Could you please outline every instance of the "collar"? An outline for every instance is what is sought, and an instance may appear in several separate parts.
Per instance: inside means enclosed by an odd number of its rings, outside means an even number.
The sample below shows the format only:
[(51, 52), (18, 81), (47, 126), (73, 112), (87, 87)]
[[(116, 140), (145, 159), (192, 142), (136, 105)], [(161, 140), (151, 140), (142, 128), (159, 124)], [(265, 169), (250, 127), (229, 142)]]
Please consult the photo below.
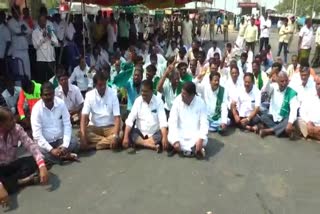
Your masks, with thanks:
[[(68, 86), (68, 90), (69, 88), (68, 93), (73, 91), (72, 83), (71, 85), (69, 81)], [(58, 92), (63, 92), (63, 89), (61, 85), (59, 84), (58, 90), (60, 91)]]
[(95, 93), (95, 96), (100, 99), (104, 98), (107, 94), (108, 90), (108, 86), (107, 86), (104, 94), (102, 98), (96, 88), (94, 89)]
[[(54, 105), (52, 109), (51, 110), (52, 110), (58, 107), (58, 104), (56, 98), (54, 98)], [(42, 107), (49, 110), (45, 105), (42, 99), (41, 98), (41, 103)]]

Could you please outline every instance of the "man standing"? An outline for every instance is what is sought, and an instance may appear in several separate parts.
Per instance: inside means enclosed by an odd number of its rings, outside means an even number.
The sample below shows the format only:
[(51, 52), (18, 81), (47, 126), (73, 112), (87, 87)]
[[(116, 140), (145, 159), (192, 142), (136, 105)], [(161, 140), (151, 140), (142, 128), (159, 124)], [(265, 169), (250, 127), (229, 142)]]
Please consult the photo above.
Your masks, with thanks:
[(210, 35), (210, 41), (213, 41), (214, 39), (215, 24), (215, 20), (214, 16), (212, 16), (209, 24), (210, 25), (209, 29)]
[(41, 99), (35, 105), (31, 114), (31, 122), (33, 138), (37, 142), (41, 149), (41, 151), (49, 162), (53, 164), (58, 163), (65, 161), (73, 161), (77, 159), (77, 155), (71, 152), (76, 152), (78, 149), (78, 145), (75, 138), (72, 138), (72, 129), (70, 119), (70, 115), (64, 101), (59, 98), (54, 96), (54, 88), (51, 82), (46, 82), (41, 87)]
[(286, 17), (283, 21), (283, 24), (280, 29), (279, 34), (279, 47), (277, 56), (280, 57), (280, 56), (282, 49), (283, 47), (284, 49), (284, 61), (286, 65), (287, 63), (288, 45), (290, 33), (290, 30), (288, 24), (288, 20)]
[[(21, 126), (15, 123), (14, 116), (9, 110), (2, 107), (0, 107), (0, 205), (6, 208), (9, 204), (9, 195), (18, 192), (21, 186), (23, 186), (35, 184), (35, 180), (39, 179), (41, 184), (47, 184), (48, 180), (48, 172), (43, 157), (37, 144), (32, 141), (28, 136)], [(17, 155), (19, 146), (18, 145), (19, 141), (25, 149), (32, 154), (32, 156), (26, 157), (18, 157)]]
[(5, 58), (8, 56), (8, 52), (11, 44), (11, 37), (10, 32), (6, 24), (6, 15), (4, 11), (0, 11), (0, 69), (1, 67), (0, 75), (3, 74), (5, 74), (6, 70)]
[(118, 24), (119, 40), (120, 49), (122, 50), (126, 50), (129, 46), (129, 35), (130, 23), (128, 22), (124, 13), (122, 13), (121, 12), (120, 17)]
[(182, 35), (183, 45), (187, 47), (188, 49), (191, 45), (192, 41), (192, 30), (193, 26), (192, 21), (189, 20), (189, 14), (187, 14), (184, 21), (182, 23)]
[[(111, 88), (107, 88), (107, 78), (105, 74), (101, 72), (99, 72), (94, 76), (93, 80), (95, 88), (87, 93), (82, 111), (81, 121), (80, 126), (81, 146), (80, 148), (84, 150), (93, 149), (101, 150), (102, 149), (115, 149), (121, 141), (121, 137), (120, 133), (121, 127), (120, 111), (119, 102), (117, 96)], [(89, 114), (90, 116), (90, 122), (89, 119)]]
[[(11, 47), (11, 51), (12, 57), (18, 58), (22, 60), (23, 65), (19, 62), (19, 71), (20, 75), (26, 75), (31, 80), (30, 62), (28, 49), (29, 47), (27, 36), (31, 34), (31, 30), (26, 22), (20, 19), (21, 14), (20, 12), (20, 8), (16, 6), (13, 6), (11, 11), (12, 13), (12, 17), (8, 22), (8, 27), (11, 33), (12, 39)], [(23, 72), (23, 68), (24, 66), (24, 70), (25, 74)]]
[(270, 29), (272, 24), (270, 19), (268, 15), (267, 17), (263, 18), (262, 16), (261, 28), (260, 41), (260, 53), (262, 50), (266, 50), (269, 43)]
[(32, 35), (32, 39), (35, 50), (36, 48), (37, 60), (37, 76), (36, 80), (40, 82), (44, 82), (49, 80), (54, 74), (55, 66), (55, 50), (53, 46), (58, 46), (59, 44), (58, 40), (53, 30), (50, 25), (47, 25), (47, 17), (43, 15), (42, 14), (39, 18), (39, 26), (33, 31)]
[(312, 60), (312, 67), (316, 68), (319, 67), (320, 61), (320, 26), (317, 28), (315, 42), (316, 44), (316, 48), (314, 58)]
[(253, 54), (255, 49), (255, 44), (258, 40), (258, 29), (256, 25), (255, 24), (255, 19), (253, 18), (251, 18), (251, 22), (246, 28), (244, 36), (244, 39), (246, 43), (246, 47), (247, 46), (252, 50)]
[[(145, 79), (142, 83), (141, 96), (136, 99), (133, 106), (131, 111), (126, 121), (126, 125), (123, 143), (124, 148), (128, 148), (130, 142), (135, 149), (135, 146), (140, 146), (160, 152), (161, 148), (166, 149), (168, 144), (167, 135), (167, 121), (164, 109), (164, 105), (162, 100), (158, 97), (153, 94), (153, 82)], [(135, 121), (135, 127), (133, 126)]]
[(217, 29), (216, 34), (218, 34), (220, 28), (220, 33), (222, 34), (223, 33), (222, 30), (222, 18), (219, 16), (217, 20)]
[[(262, 129), (259, 132), (260, 137), (264, 137), (268, 135), (274, 134), (278, 137), (285, 133), (292, 138), (293, 136), (293, 124), (297, 118), (297, 112), (299, 105), (297, 98), (297, 92), (288, 86), (288, 75), (284, 72), (280, 72), (277, 77), (277, 83), (271, 83), (271, 78), (263, 91), (263, 92), (267, 92), (271, 98), (270, 103), (269, 113), (266, 113), (261, 116), (261, 122), (267, 127)], [(275, 75), (271, 74), (270, 76), (272, 77)]]
[(173, 148), (168, 154), (168, 156), (173, 156), (176, 152), (181, 153), (185, 156), (194, 156), (194, 155), (198, 158), (205, 158), (205, 150), (204, 148), (207, 144), (208, 138), (207, 136), (209, 127), (207, 117), (207, 112), (206, 107), (204, 101), (200, 97), (196, 95), (196, 85), (192, 82), (186, 82), (183, 87), (181, 95), (176, 98), (173, 104), (170, 114), (168, 123), (169, 127), (168, 139)]
[(311, 18), (307, 18), (305, 22), (305, 26), (300, 30), (299, 36), (298, 49), (299, 63), (302, 64), (309, 63), (309, 58), (313, 43), (314, 38), (313, 37), (312, 19)]

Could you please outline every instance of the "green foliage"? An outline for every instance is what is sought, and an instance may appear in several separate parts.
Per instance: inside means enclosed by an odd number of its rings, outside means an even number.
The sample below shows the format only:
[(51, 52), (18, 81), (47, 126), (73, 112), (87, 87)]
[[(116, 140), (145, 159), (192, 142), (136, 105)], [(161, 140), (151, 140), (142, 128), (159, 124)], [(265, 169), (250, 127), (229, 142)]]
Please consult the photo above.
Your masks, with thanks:
[[(312, 16), (313, 12), (312, 10), (313, 8), (313, 3), (314, 5), (314, 10), (318, 15), (320, 12), (320, 0), (298, 0), (297, 7), (297, 14), (294, 15), (303, 16)], [(281, 13), (293, 13), (292, 8), (293, 10), (293, 0), (282, 0), (282, 2), (275, 7), (278, 12)], [(315, 1), (315, 5), (314, 3)]]

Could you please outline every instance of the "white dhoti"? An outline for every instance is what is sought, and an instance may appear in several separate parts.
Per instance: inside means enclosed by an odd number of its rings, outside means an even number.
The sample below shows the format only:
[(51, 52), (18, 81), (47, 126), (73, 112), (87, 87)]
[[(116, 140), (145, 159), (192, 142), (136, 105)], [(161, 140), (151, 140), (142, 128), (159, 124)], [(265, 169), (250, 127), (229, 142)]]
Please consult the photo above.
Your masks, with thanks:
[(245, 42), (244, 37), (242, 37), (238, 35), (238, 36), (236, 40), (236, 44), (238, 47), (239, 49), (240, 47), (241, 52), (244, 48), (244, 44), (245, 44), (244, 40)]
[[(181, 148), (182, 151), (187, 151), (191, 152), (191, 148), (195, 146), (197, 141), (199, 140), (199, 136), (196, 135), (192, 136), (187, 136), (182, 134), (178, 134), (178, 139), (174, 139), (176, 135), (173, 136), (172, 133), (171, 135), (169, 130), (168, 139), (169, 142), (172, 146), (175, 142), (179, 141)], [(207, 137), (203, 142), (203, 147), (205, 147), (207, 145), (208, 141)]]
[[(24, 75), (28, 76), (29, 79), (31, 79), (30, 62), (28, 50), (14, 50), (12, 54), (12, 57), (21, 59), (23, 64), (23, 66), (19, 60), (19, 75)], [(23, 69), (24, 67), (24, 71)]]

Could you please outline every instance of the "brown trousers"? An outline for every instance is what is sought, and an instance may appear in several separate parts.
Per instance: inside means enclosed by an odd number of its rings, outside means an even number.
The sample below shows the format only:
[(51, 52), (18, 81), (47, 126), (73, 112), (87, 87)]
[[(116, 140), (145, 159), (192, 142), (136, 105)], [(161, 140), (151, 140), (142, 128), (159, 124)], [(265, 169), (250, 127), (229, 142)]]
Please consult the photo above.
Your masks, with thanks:
[[(115, 130), (115, 126), (102, 127), (88, 126), (87, 129), (87, 139), (90, 144), (95, 144), (97, 150), (108, 149), (110, 148), (110, 143), (111, 145), (114, 139)], [(121, 131), (120, 134), (120, 138), (121, 140), (123, 134)]]

